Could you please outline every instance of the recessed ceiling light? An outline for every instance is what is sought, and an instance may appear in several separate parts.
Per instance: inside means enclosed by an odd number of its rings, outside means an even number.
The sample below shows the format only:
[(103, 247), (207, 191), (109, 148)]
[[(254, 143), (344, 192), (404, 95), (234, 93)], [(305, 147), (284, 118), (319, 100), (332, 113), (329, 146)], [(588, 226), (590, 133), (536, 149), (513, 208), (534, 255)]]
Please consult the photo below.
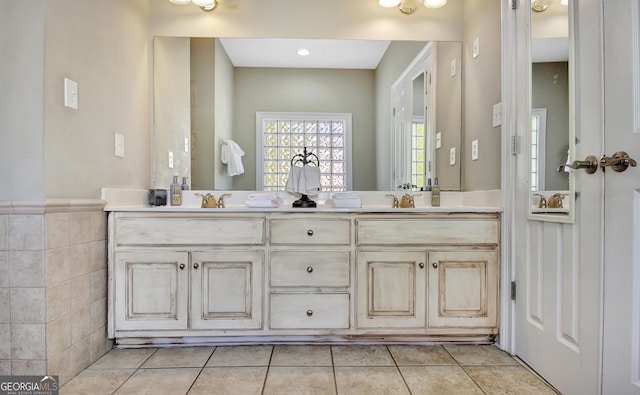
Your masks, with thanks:
[(297, 51), (297, 53), (298, 55), (303, 56), (308, 56), (310, 53), (310, 51), (304, 48), (302, 48)]

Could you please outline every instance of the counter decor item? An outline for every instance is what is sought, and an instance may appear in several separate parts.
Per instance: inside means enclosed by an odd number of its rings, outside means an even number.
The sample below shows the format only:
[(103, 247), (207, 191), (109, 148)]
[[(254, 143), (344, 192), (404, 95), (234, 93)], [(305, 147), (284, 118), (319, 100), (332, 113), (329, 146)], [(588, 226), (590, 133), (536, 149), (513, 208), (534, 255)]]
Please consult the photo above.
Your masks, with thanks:
[(319, 159), (316, 154), (307, 151), (305, 146), (302, 154), (295, 154), (291, 159), (291, 164), (288, 181), (286, 187), (287, 191), (291, 193), (301, 194), (300, 198), (292, 203), (292, 207), (297, 208), (314, 208), (318, 206), (315, 201), (309, 199), (308, 194), (319, 192), (321, 188), (320, 181), (320, 176)]
[(173, 182), (170, 186), (170, 205), (173, 206), (180, 206), (182, 203), (182, 192), (181, 185), (178, 180), (179, 176), (175, 175), (177, 176), (174, 176)]

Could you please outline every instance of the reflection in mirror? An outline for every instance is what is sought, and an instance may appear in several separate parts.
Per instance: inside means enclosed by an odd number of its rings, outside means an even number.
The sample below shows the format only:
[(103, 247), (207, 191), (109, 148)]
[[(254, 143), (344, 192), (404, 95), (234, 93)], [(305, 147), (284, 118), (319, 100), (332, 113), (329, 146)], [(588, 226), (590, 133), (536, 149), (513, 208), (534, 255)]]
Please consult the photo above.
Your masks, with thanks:
[[(387, 51), (372, 69), (326, 69), (322, 68), (235, 66), (219, 38), (154, 37), (154, 69), (163, 73), (154, 72), (154, 138), (155, 153), (152, 165), (154, 173), (154, 185), (159, 188), (167, 187), (174, 174), (190, 176), (192, 189), (256, 189), (257, 152), (255, 118), (257, 112), (294, 112), (349, 113), (353, 115), (352, 149), (353, 161), (353, 190), (375, 190), (380, 183), (376, 170), (380, 161), (388, 170), (391, 151), (386, 159), (376, 158), (376, 144), (387, 148), (390, 152), (389, 142), (396, 141), (391, 124), (391, 108), (386, 107), (389, 129), (383, 141), (375, 132), (380, 118), (378, 101), (392, 101), (389, 95), (391, 84), (427, 43), (416, 41), (387, 42)], [(415, 168), (415, 180), (405, 182), (423, 185), (428, 166), (427, 159), (434, 149), (427, 136), (429, 129), (423, 126), (417, 133), (425, 133), (421, 141), (417, 135), (415, 140), (416, 158), (412, 163), (409, 151), (401, 164), (407, 168), (406, 175), (412, 174), (411, 165)], [(440, 119), (442, 126), (438, 126), (454, 141), (461, 142), (461, 93), (459, 84), (457, 95), (447, 95), (442, 108), (450, 111)], [(246, 153), (243, 158), (245, 173), (239, 176), (229, 177), (219, 159), (220, 143), (224, 139), (234, 139)], [(453, 190), (460, 189), (460, 167), (456, 166), (456, 173), (451, 175)], [(186, 60), (180, 55), (170, 56), (169, 49), (179, 46), (179, 52), (187, 56)], [(413, 137), (400, 133), (406, 147), (410, 147)], [(168, 166), (169, 151), (174, 155), (173, 169)], [(458, 53), (462, 50), (460, 42), (450, 42), (456, 46)], [(412, 129), (408, 123), (402, 127), (409, 133)], [(458, 69), (462, 65), (460, 53), (457, 57)], [(448, 62), (443, 74), (450, 75)], [(190, 117), (183, 114), (185, 108), (191, 111)], [(439, 181), (444, 184), (448, 176), (442, 176)], [(175, 89), (174, 84), (181, 84), (181, 89)], [(443, 95), (451, 89), (443, 89)], [(399, 184), (391, 184), (392, 189)], [(424, 102), (418, 106), (424, 108)]]
[(412, 96), (413, 100), (412, 109), (411, 138), (411, 181), (412, 188), (422, 187), (428, 184), (425, 182), (426, 168), (425, 164), (427, 159), (425, 154), (426, 148), (425, 121), (425, 72), (420, 72), (420, 74), (413, 79), (412, 86)]
[(558, 0), (549, 0), (543, 9), (532, 6), (531, 25), (531, 127), (528, 142), (530, 162), (530, 208), (531, 218), (553, 220), (559, 218), (563, 220), (569, 217), (572, 204), (572, 174), (567, 171), (558, 171), (558, 166), (568, 162), (573, 151), (573, 136), (571, 120), (571, 66), (569, 42), (569, 7)]

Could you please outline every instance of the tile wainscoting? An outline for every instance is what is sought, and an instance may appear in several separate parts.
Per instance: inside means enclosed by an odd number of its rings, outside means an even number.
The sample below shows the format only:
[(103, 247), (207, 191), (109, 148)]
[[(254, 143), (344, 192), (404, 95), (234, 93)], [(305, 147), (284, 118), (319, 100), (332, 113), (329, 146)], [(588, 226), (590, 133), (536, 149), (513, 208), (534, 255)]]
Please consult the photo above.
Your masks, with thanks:
[(44, 203), (22, 202), (0, 202), (0, 375), (58, 375), (61, 385), (96, 361), (112, 347), (106, 333), (107, 313), (107, 251), (106, 247), (107, 215), (102, 210), (105, 202), (98, 200), (48, 200)]

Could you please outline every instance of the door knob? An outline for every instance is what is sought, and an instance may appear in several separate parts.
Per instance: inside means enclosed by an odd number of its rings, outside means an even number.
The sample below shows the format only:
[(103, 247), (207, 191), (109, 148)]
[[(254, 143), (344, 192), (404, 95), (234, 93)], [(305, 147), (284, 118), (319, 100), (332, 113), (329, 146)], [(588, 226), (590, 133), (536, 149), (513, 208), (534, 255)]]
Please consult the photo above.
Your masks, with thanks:
[(618, 151), (610, 158), (604, 155), (600, 158), (600, 167), (604, 170), (606, 166), (610, 166), (614, 171), (618, 172), (622, 172), (626, 170), (630, 166), (634, 167), (637, 166), (637, 162), (633, 159), (629, 157), (627, 153), (623, 151)]
[(570, 164), (562, 164), (558, 166), (556, 170), (559, 172), (564, 172), (565, 168), (578, 169), (584, 169), (589, 174), (595, 173), (598, 168), (598, 160), (594, 155), (590, 155), (583, 161), (574, 161)]
[(196, 261), (193, 265), (194, 270), (195, 269), (198, 269), (199, 265)]
[(185, 266), (185, 265), (184, 263), (180, 263), (179, 265), (179, 269), (182, 270), (184, 270)]

